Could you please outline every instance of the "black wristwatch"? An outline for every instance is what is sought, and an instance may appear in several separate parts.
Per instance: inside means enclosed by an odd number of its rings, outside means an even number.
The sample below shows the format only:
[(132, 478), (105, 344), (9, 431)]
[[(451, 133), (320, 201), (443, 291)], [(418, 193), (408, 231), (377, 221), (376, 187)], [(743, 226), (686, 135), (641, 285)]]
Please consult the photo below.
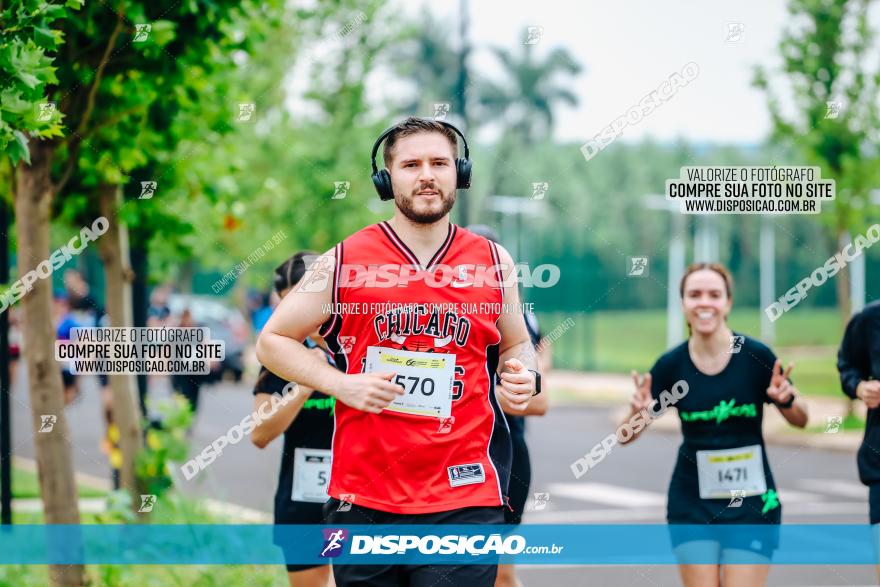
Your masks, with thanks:
[(783, 403), (773, 402), (780, 408), (786, 409), (789, 408), (793, 405), (796, 397), (795, 394), (792, 394), (788, 401), (786, 403), (782, 404)]
[(535, 376), (535, 392), (531, 395), (533, 396), (537, 395), (541, 393), (541, 374), (535, 370), (529, 369)]

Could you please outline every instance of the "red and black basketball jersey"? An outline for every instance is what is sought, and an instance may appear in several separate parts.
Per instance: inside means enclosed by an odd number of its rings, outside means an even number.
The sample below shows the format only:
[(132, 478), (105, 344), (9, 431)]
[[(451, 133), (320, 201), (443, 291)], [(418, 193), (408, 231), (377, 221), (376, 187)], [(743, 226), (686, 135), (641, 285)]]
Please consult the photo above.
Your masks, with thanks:
[[(450, 419), (388, 411), (376, 415), (352, 408), (340, 402), (336, 404), (330, 496), (381, 511), (407, 514), (430, 513), (474, 506), (496, 506), (505, 504), (511, 465), (511, 446), (508, 425), (495, 396), (495, 375), (498, 363), (500, 335), (497, 325), (503, 297), (496, 244), (451, 223), (446, 239), (424, 268), (386, 221), (364, 228), (335, 246), (336, 268), (332, 290), (335, 311), (323, 325), (321, 331), (340, 368), (351, 374), (363, 372), (368, 347), (375, 346), (422, 352), (452, 353), (456, 356)], [(385, 279), (357, 279), (358, 272), (371, 267), (386, 270)], [(388, 275), (410, 275), (407, 283), (400, 287)], [(481, 268), (492, 275), (494, 279), (477, 278)]]

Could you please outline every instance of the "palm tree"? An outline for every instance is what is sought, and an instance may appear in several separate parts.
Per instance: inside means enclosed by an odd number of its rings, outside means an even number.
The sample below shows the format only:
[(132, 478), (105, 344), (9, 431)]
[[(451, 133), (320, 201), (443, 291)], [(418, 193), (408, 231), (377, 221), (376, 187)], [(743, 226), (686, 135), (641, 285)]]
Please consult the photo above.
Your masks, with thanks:
[(431, 115), (423, 111), (430, 100), (455, 99), (456, 85), (459, 66), (459, 53), (449, 42), (451, 27), (439, 21), (424, 7), (417, 23), (412, 24), (408, 31), (404, 31), (404, 38), (408, 40), (401, 52), (405, 57), (401, 60), (396, 60), (394, 68), (397, 75), (411, 82), (415, 89), (414, 93), (398, 106), (400, 111), (407, 114)]
[(554, 109), (561, 102), (575, 107), (579, 100), (568, 88), (568, 80), (562, 78), (577, 75), (583, 69), (565, 49), (555, 48), (541, 62), (533, 56), (534, 44), (524, 44), (519, 56), (507, 49), (493, 48), (495, 54), (503, 66), (507, 80), (501, 84), (491, 81), (481, 81), (477, 83), (477, 101), (479, 105), (479, 117), (481, 123), (501, 121), (504, 128), (499, 144), (492, 186), (494, 192), (499, 193), (504, 175), (501, 162), (508, 168), (506, 161), (515, 143), (529, 146), (550, 135), (555, 122)]

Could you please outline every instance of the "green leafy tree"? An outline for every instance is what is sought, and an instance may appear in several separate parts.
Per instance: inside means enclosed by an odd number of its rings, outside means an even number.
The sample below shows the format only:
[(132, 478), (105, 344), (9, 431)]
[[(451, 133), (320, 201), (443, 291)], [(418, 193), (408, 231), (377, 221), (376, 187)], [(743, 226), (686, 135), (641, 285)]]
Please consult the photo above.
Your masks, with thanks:
[[(112, 327), (133, 326), (131, 249), (129, 227), (137, 224), (149, 230), (151, 221), (158, 223), (164, 218), (148, 200), (139, 200), (140, 189), (133, 198), (123, 199), (123, 189), (141, 170), (153, 168), (175, 150), (179, 136), (169, 130), (182, 108), (196, 105), (194, 79), (211, 76), (232, 66), (232, 51), (248, 49), (247, 39), (233, 39), (235, 31), (260, 11), (248, 2), (140, 2), (123, 0), (113, 3), (89, 3), (80, 18), (64, 27), (68, 41), (61, 56), (64, 63), (51, 96), (66, 117), (65, 137), (40, 146), (48, 151), (55, 214), (75, 225), (90, 224), (98, 215), (109, 219), (110, 229), (96, 243), (104, 268), (106, 287), (106, 308)], [(119, 446), (122, 454), (121, 483), (131, 494), (131, 507), (139, 507), (141, 488), (136, 478), (135, 461), (142, 442), (135, 378), (131, 375), (114, 375), (109, 378), (113, 393), (113, 421), (119, 432)]]
[[(23, 276), (36, 269), (37, 264), (49, 255), (47, 196), (51, 189), (44, 153), (38, 150), (35, 158), (30, 148), (34, 142), (51, 140), (61, 135), (62, 114), (46, 102), (47, 87), (58, 82), (56, 62), (58, 51), (64, 41), (64, 35), (58, 28), (82, 5), (81, 1), (71, 0), (62, 5), (30, 0), (12, 2), (0, 7), (0, 123), (0, 152), (16, 172), (5, 175), (17, 195), (25, 191), (28, 198), (15, 200), (17, 215), (30, 214), (32, 221), (18, 222), (19, 274)], [(23, 336), (28, 343), (27, 363), (32, 392), (30, 397), (33, 431), (40, 430), (44, 416), (55, 419), (51, 433), (34, 434), (41, 494), (46, 522), (50, 524), (78, 524), (80, 519), (67, 421), (64, 416), (61, 379), (53, 353), (54, 332), (51, 321), (51, 284), (46, 280), (38, 280), (24, 302)], [(49, 580), (55, 585), (81, 585), (84, 574), (83, 565), (50, 565)], [(34, 230), (39, 223), (46, 224), (46, 231)]]
[[(206, 103), (232, 110), (222, 97), (230, 94), (221, 74), (234, 66), (235, 55), (246, 54), (263, 39), (257, 32), (273, 27), (284, 10), (283, 2), (139, 2), (122, 0), (112, 3), (89, 3), (76, 19), (66, 20), (62, 29), (66, 42), (58, 56), (58, 66), (45, 90), (45, 98), (64, 125), (61, 137), (55, 128), (48, 137), (33, 135), (27, 143), (30, 165), (19, 163), (15, 193), (21, 274), (49, 255), (49, 221), (53, 215), (72, 226), (88, 225), (99, 215), (110, 220), (110, 229), (96, 243), (105, 268), (107, 310), (112, 326), (132, 326), (131, 266), (129, 226), (138, 226), (141, 235), (182, 226), (168, 217), (153, 200), (140, 199), (140, 184), (123, 199), (123, 187), (160, 175), (171, 178), (181, 155), (176, 149), (182, 137), (175, 123), (186, 110), (201, 111)], [(114, 422), (118, 428), (122, 461), (121, 482), (132, 495), (131, 507), (139, 506), (135, 458), (142, 442), (133, 376), (112, 376)], [(25, 336), (29, 342), (29, 359), (53, 362), (49, 282), (42, 283), (25, 300), (25, 311), (34, 308), (34, 320), (25, 320)], [(46, 390), (45, 380), (55, 368), (29, 369), (31, 389)], [(31, 328), (44, 336), (28, 336)]]
[[(880, 129), (878, 90), (880, 86), (880, 69), (871, 57), (877, 54), (877, 34), (869, 22), (869, 2), (865, 0), (790, 0), (788, 7), (791, 23), (779, 45), (782, 62), (781, 71), (771, 71), (764, 67), (756, 68), (755, 85), (765, 92), (773, 125), (772, 140), (790, 147), (802, 158), (802, 163), (821, 167), (823, 176), (836, 181), (836, 199), (821, 218), (828, 228), (829, 249), (837, 248), (848, 233), (864, 232), (870, 192), (880, 182), (880, 155), (877, 148)], [(837, 301), (844, 323), (850, 316), (849, 270), (840, 271), (836, 281)], [(777, 81), (785, 81), (789, 100), (795, 105), (792, 113), (783, 111)]]
[(63, 5), (31, 0), (12, 2), (5, 8), (0, 7), (0, 70), (3, 76), (0, 86), (0, 150), (15, 165), (22, 160), (30, 164), (28, 148), (29, 135), (47, 139), (61, 136), (62, 118), (60, 111), (41, 106), (45, 101), (46, 86), (57, 82), (54, 54), (64, 42), (64, 33), (52, 25), (81, 7), (84, 0), (70, 0)]
[[(199, 265), (226, 274), (280, 230), (284, 231), (285, 239), (235, 280), (235, 284), (269, 288), (271, 270), (298, 249), (327, 250), (339, 240), (392, 209), (389, 204), (379, 204), (370, 179), (369, 150), (377, 134), (389, 123), (388, 108), (371, 106), (367, 101), (366, 84), (395, 48), (399, 33), (386, 25), (394, 8), (379, 1), (346, 0), (321, 5), (301, 18), (291, 33), (295, 41), (289, 54), (275, 50), (257, 53), (244, 69), (237, 71), (235, 102), (250, 102), (267, 87), (278, 87), (278, 81), (294, 66), (303, 84), (295, 110), (283, 102), (284, 95), (257, 103), (255, 124), (241, 125), (227, 134), (218, 134), (200, 125), (180, 146), (190, 154), (174, 169), (178, 177), (166, 202), (169, 211), (194, 229), (176, 240), (163, 239), (153, 242), (157, 274), (174, 270), (177, 258), (197, 254)], [(349, 183), (344, 198), (333, 199), (336, 182)]]

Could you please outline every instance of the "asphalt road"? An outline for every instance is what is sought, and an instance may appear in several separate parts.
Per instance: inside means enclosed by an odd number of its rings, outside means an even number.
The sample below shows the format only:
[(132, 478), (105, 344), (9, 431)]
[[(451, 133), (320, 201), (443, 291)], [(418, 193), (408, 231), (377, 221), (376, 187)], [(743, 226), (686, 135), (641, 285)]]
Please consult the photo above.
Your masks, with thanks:
[[(679, 439), (677, 434), (650, 431), (631, 446), (616, 448), (585, 478), (575, 480), (569, 465), (614, 429), (607, 408), (568, 407), (552, 409), (546, 417), (529, 420), (528, 433), (533, 472), (532, 491), (550, 494), (542, 505), (527, 504), (526, 523), (664, 523), (665, 495)], [(854, 453), (787, 446), (769, 446), (768, 454), (783, 503), (783, 523), (867, 523), (867, 491), (857, 480)], [(226, 449), (212, 465), (188, 482), (180, 478), (180, 491), (193, 496), (207, 497), (270, 513), (282, 443), (277, 440), (264, 450), (257, 450), (247, 439)], [(669, 565), (653, 566), (522, 567), (519, 572), (524, 585), (588, 585), (653, 586), (680, 585), (676, 567)], [(103, 431), (95, 378), (84, 379), (82, 397), (67, 409), (76, 471), (107, 478), (110, 470), (98, 446)], [(247, 386), (224, 383), (204, 388), (191, 441), (195, 453), (225, 432), (251, 410), (252, 397)], [(874, 566), (778, 565), (772, 568), (768, 585), (877, 585), (877, 578)], [(34, 459), (33, 429), (21, 370), (13, 394), (13, 454)], [(168, 395), (167, 380), (154, 381), (156, 396)]]

